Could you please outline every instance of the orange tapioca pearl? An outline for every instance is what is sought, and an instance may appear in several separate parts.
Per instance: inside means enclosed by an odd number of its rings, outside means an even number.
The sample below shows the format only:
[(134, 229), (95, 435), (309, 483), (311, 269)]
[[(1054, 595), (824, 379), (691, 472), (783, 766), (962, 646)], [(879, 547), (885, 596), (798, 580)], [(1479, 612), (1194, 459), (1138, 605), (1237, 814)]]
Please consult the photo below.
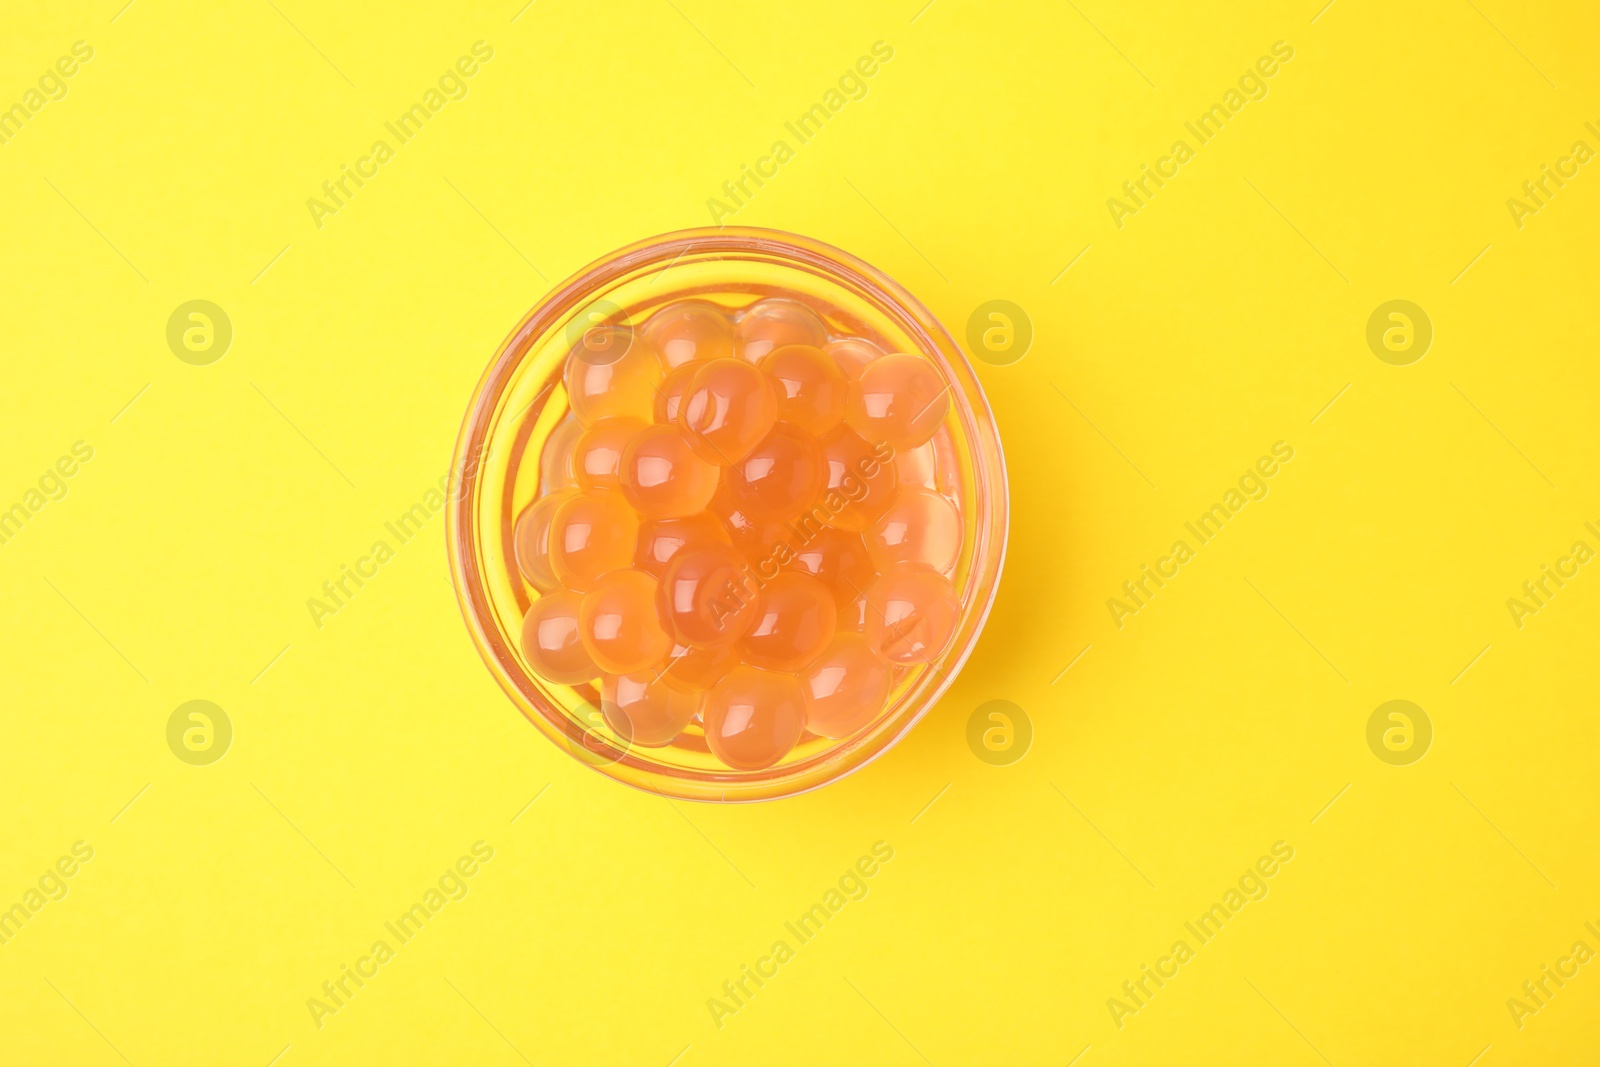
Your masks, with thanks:
[(729, 535), (733, 546), (752, 567), (769, 560), (780, 544), (788, 540), (790, 535), (783, 521), (755, 517), (734, 498), (728, 479), (724, 478), (713, 498), (708, 510), (722, 522)]
[(682, 429), (674, 424), (658, 424), (644, 429), (629, 441), (620, 458), (620, 481), (623, 494), (641, 515), (648, 518), (679, 518), (702, 512), (709, 504), (719, 484), (721, 472), (718, 467), (700, 458), (690, 446)]
[(635, 553), (638, 531), (638, 517), (619, 492), (605, 489), (592, 489), (579, 492), (558, 506), (552, 519), (549, 543), (551, 565), (555, 577), (567, 588), (581, 592), (589, 591), (603, 574), (631, 565)]
[(602, 714), (608, 726), (629, 745), (656, 747), (667, 745), (678, 736), (699, 709), (704, 696), (669, 685), (651, 670), (620, 675), (606, 674), (602, 680)]
[(659, 580), (664, 579), (667, 566), (677, 552), (691, 545), (712, 543), (731, 544), (731, 539), (726, 527), (716, 516), (707, 511), (686, 517), (651, 520), (641, 523), (638, 536), (634, 565)]
[(514, 525), (513, 550), (518, 569), (528, 582), (541, 592), (548, 592), (559, 584), (551, 567), (549, 547), (549, 536), (555, 512), (558, 507), (576, 494), (571, 491), (562, 491), (544, 495), (524, 509)]
[(808, 434), (785, 423), (779, 423), (743, 458), (728, 467), (724, 479), (729, 496), (739, 509), (757, 519), (779, 520), (800, 514), (814, 503), (823, 484), (824, 472), (821, 450), (816, 440)]
[(842, 422), (849, 381), (834, 360), (818, 348), (807, 345), (787, 345), (773, 350), (760, 361), (759, 366), (775, 383), (778, 402), (777, 418), (819, 437)]
[(842, 632), (847, 631), (865, 634), (866, 628), (866, 620), (870, 609), (864, 595), (856, 600), (840, 609), (837, 629)]
[(859, 338), (846, 338), (828, 343), (824, 350), (835, 362), (847, 380), (855, 380), (859, 378), (863, 369), (868, 365), (883, 355), (882, 350), (870, 342)]
[(655, 313), (646, 324), (643, 331), (660, 353), (667, 368), (674, 369), (692, 361), (734, 357), (733, 321), (717, 305), (701, 300), (685, 300), (668, 306)]
[(900, 565), (880, 576), (867, 591), (866, 638), (876, 654), (892, 665), (915, 666), (930, 663), (942, 653), (954, 632), (960, 609), (953, 585), (947, 578), (925, 567), (913, 565)]
[(578, 483), (573, 465), (573, 452), (584, 427), (575, 417), (569, 414), (548, 436), (540, 453), (540, 492), (548, 494), (558, 490), (576, 487)]
[(799, 671), (820, 655), (836, 631), (837, 610), (832, 593), (821, 581), (806, 574), (784, 572), (766, 582), (758, 594), (754, 624), (740, 643), (746, 665), (776, 671)]
[(524, 618), (521, 633), (522, 651), (534, 671), (546, 681), (557, 684), (574, 685), (589, 681), (602, 673), (581, 641), (579, 617), (582, 595), (563, 589), (542, 596), (531, 604)]
[(820, 347), (827, 342), (827, 331), (817, 314), (806, 306), (795, 301), (781, 298), (770, 298), (759, 302), (746, 311), (736, 326), (735, 336), (739, 357), (751, 363), (756, 363), (773, 350), (784, 345), (799, 344)]
[(699, 648), (725, 647), (744, 636), (755, 620), (755, 591), (747, 576), (744, 558), (730, 546), (712, 543), (686, 547), (674, 555), (668, 565), (657, 595), (657, 608), (660, 617), (679, 643)]
[(938, 478), (938, 458), (935, 452), (934, 443), (930, 441), (914, 448), (897, 452), (893, 461), (901, 488), (912, 486), (933, 490), (939, 489)]
[(882, 711), (892, 685), (892, 669), (872, 651), (865, 637), (858, 633), (840, 632), (821, 655), (799, 675), (807, 716), (806, 728), (820, 736), (836, 739), (850, 738)]
[(678, 419), (696, 453), (712, 464), (727, 466), (740, 460), (765, 437), (776, 421), (777, 398), (771, 380), (753, 365), (732, 359), (718, 359), (699, 365), (679, 406)]
[(944, 420), (950, 404), (947, 385), (940, 373), (930, 362), (915, 355), (901, 353), (884, 356), (866, 367), (851, 386), (845, 421), (866, 439), (884, 441), (897, 450), (913, 448), (929, 440)]
[(597, 421), (584, 430), (574, 446), (572, 464), (578, 485), (583, 488), (619, 488), (619, 472), (623, 450), (628, 443), (646, 429), (646, 423), (634, 417), (610, 417)]
[(945, 497), (927, 489), (909, 487), (901, 489), (887, 510), (867, 532), (865, 538), (873, 562), (879, 571), (885, 571), (900, 563), (923, 564), (936, 571), (945, 572), (954, 566), (960, 551), (962, 535), (961, 519), (954, 505)]
[(702, 714), (706, 740), (711, 752), (727, 766), (741, 770), (759, 770), (774, 765), (792, 750), (804, 730), (805, 710), (800, 684), (794, 676), (742, 666), (731, 671), (715, 685), (707, 695)]
[(647, 574), (631, 569), (611, 571), (602, 576), (584, 596), (579, 612), (580, 636), (591, 657), (604, 671), (614, 674), (628, 674), (652, 668), (668, 654), (672, 644), (656, 613), (657, 582)]
[(838, 528), (858, 532), (866, 529), (882, 515), (894, 498), (898, 479), (892, 464), (892, 452), (887, 445), (873, 446), (847, 426), (840, 426), (820, 441), (825, 470), (820, 505), (828, 515), (827, 524)]
[(662, 423), (674, 423), (678, 421), (678, 414), (681, 409), (682, 400), (695, 374), (702, 365), (702, 361), (693, 361), (676, 367), (667, 373), (661, 384), (657, 387), (653, 404), (653, 413), (656, 421)]
[(662, 381), (664, 369), (653, 344), (626, 326), (599, 326), (588, 329), (569, 355), (564, 372), (564, 381), (573, 413), (586, 427), (609, 417), (632, 417), (648, 422), (652, 416), (656, 389)]
[(732, 669), (740, 665), (740, 652), (737, 643), (713, 649), (699, 649), (675, 643), (665, 662), (657, 670), (658, 675), (671, 685), (693, 692), (702, 692), (709, 689)]
[(876, 576), (876, 571), (861, 534), (824, 526), (793, 550), (787, 569), (810, 575), (828, 586), (840, 611), (840, 627), (849, 608), (864, 595), (867, 588)]

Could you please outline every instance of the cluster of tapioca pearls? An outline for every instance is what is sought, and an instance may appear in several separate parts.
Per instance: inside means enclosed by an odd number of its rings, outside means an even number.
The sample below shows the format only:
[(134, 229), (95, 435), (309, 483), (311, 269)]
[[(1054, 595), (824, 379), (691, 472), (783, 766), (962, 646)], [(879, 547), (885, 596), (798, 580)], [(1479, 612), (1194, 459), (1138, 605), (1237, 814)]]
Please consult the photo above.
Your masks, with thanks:
[(698, 716), (710, 751), (728, 767), (752, 771), (778, 763), (805, 734), (844, 739), (871, 723), (882, 709), (899, 671), (932, 661), (949, 642), (960, 611), (950, 576), (961, 548), (961, 514), (942, 488), (933, 438), (949, 410), (946, 382), (930, 362), (914, 354), (887, 354), (859, 338), (831, 338), (820, 318), (802, 303), (772, 297), (734, 316), (706, 300), (679, 301), (654, 314), (641, 330), (603, 325), (589, 329), (568, 357), (563, 379), (572, 415), (551, 433), (540, 456), (540, 495), (515, 521), (515, 557), (523, 577), (540, 592), (523, 621), (522, 648), (533, 670), (552, 683), (575, 685), (599, 679), (605, 722), (631, 745), (667, 746)]

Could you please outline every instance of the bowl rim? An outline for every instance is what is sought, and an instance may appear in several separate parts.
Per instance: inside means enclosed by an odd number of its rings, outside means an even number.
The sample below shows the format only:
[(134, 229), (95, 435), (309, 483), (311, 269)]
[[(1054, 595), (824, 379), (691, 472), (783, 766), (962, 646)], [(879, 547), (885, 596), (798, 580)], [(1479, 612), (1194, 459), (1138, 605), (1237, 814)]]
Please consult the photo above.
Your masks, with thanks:
[[(946, 693), (972, 652), (992, 609), (1005, 559), (1009, 528), (1009, 490), (1005, 459), (991, 407), (964, 351), (929, 309), (899, 283), (857, 257), (819, 240), (775, 229), (726, 226), (678, 230), (639, 240), (596, 259), (542, 296), (509, 333), (478, 381), (459, 432), (451, 467), (446, 533), (452, 578), (461, 612), (484, 663), (514, 704), (557, 746), (612, 779), (658, 795), (714, 803), (755, 802), (799, 795), (859, 771), (899, 743)], [(598, 762), (583, 741), (593, 730), (581, 730), (533, 686), (519, 684), (518, 675), (526, 675), (495, 618), (479, 576), (476, 509), (482, 460), (490, 450), (489, 433), (502, 397), (535, 340), (563, 322), (586, 301), (650, 264), (665, 261), (657, 280), (693, 252), (765, 255), (810, 269), (840, 288), (869, 294), (869, 300), (913, 340), (922, 354), (937, 361), (957, 395), (953, 407), (972, 456), (975, 541), (957, 629), (950, 644), (902, 699), (910, 702), (897, 719), (821, 753), (809, 764), (779, 765), (760, 772), (740, 772), (732, 782), (707, 781), (699, 771), (673, 775), (646, 768), (643, 782), (611, 771), (621, 759)]]

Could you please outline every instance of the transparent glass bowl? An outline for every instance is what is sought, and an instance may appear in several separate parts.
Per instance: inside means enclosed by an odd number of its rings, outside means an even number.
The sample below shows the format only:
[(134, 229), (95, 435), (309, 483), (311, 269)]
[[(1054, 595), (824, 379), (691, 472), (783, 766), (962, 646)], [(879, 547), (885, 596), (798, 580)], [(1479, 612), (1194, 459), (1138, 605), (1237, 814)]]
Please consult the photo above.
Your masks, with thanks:
[[(964, 354), (930, 312), (905, 289), (864, 262), (823, 243), (781, 231), (732, 227), (680, 231), (628, 246), (589, 266), (539, 301), (504, 342), (478, 385), (463, 424), (455, 455), (447, 534), (453, 579), (468, 628), (492, 674), (523, 714), (555, 744), (616, 780), (666, 796), (703, 801), (753, 801), (794, 795), (838, 779), (882, 754), (908, 732), (948, 688), (975, 645), (993, 601), (1005, 553), (1008, 521), (1008, 493), (1003, 455), (992, 413)], [(513, 555), (514, 518), (539, 494), (539, 456), (545, 441), (568, 412), (561, 372), (574, 341), (592, 323), (628, 321), (637, 326), (665, 304), (692, 297), (741, 306), (770, 295), (798, 298), (822, 313), (832, 333), (868, 338), (886, 352), (914, 352), (931, 361), (947, 382), (952, 403), (934, 442), (938, 466), (963, 520), (963, 545), (952, 579), (962, 607), (955, 633), (941, 655), (924, 665), (899, 670), (883, 713), (853, 737), (838, 741), (806, 734), (791, 753), (774, 766), (754, 772), (729, 769), (712, 757), (696, 722), (663, 749), (630, 746), (603, 722), (596, 685), (563, 686), (546, 682), (530, 669), (519, 647), (520, 625), (534, 595), (520, 576)]]

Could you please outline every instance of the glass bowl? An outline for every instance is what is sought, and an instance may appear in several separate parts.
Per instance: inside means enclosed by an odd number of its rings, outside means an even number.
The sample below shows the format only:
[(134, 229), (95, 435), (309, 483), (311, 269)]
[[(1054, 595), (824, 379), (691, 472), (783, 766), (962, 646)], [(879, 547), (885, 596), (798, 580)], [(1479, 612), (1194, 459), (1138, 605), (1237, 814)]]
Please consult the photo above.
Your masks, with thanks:
[[(731, 227), (680, 231), (626, 246), (589, 266), (542, 299), (511, 332), (484, 373), (466, 414), (454, 458), (447, 536), (454, 584), (468, 629), (492, 674), (525, 717), (556, 745), (614, 779), (669, 797), (714, 802), (754, 801), (794, 795), (836, 780), (875, 759), (908, 733), (953, 681), (975, 644), (993, 602), (1005, 552), (1008, 521), (1008, 490), (1002, 449), (992, 413), (965, 355), (931, 313), (904, 288), (868, 264), (822, 242), (780, 231)], [(539, 494), (540, 451), (569, 409), (561, 376), (568, 353), (588, 326), (601, 323), (642, 324), (652, 312), (674, 301), (696, 297), (733, 309), (770, 296), (798, 298), (822, 314), (831, 333), (870, 339), (886, 352), (915, 352), (932, 363), (946, 381), (952, 404), (932, 443), (941, 490), (956, 502), (962, 521), (963, 546), (951, 577), (961, 605), (954, 633), (941, 655), (924, 664), (898, 669), (884, 711), (852, 737), (836, 741), (807, 733), (778, 764), (756, 772), (730, 769), (712, 757), (697, 722), (664, 749), (632, 746), (605, 725), (596, 684), (565, 686), (547, 682), (532, 671), (520, 648), (521, 621), (536, 594), (519, 575), (513, 553), (514, 518)]]

